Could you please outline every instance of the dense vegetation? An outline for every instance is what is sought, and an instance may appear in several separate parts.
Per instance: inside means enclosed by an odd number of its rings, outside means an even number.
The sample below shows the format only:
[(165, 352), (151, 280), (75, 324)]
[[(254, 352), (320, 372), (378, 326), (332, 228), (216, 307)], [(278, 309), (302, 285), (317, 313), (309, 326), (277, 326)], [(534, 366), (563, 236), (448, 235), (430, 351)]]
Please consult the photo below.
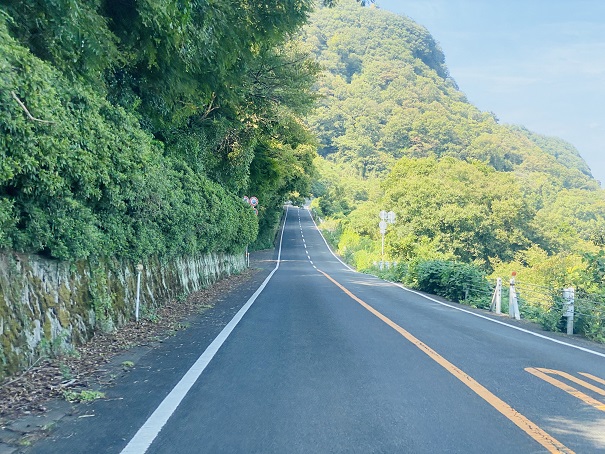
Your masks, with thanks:
[[(393, 210), (399, 218), (386, 235), (385, 260), (398, 263), (387, 271), (391, 278), (459, 300), (484, 305), (485, 277), (506, 276), (514, 269), (520, 282), (554, 290), (546, 296), (523, 292), (524, 313), (556, 328), (561, 310), (556, 294), (571, 284), (586, 298), (579, 329), (595, 338), (605, 338), (603, 307), (605, 292), (605, 196), (575, 148), (559, 139), (544, 137), (517, 126), (501, 125), (494, 114), (480, 111), (468, 102), (448, 73), (444, 55), (427, 30), (408, 19), (381, 10), (365, 0), (326, 0), (312, 15), (301, 40), (299, 34), (316, 5), (312, 0), (248, 2), (157, 0), (0, 0), (0, 247), (68, 260), (107, 256), (141, 259), (150, 256), (170, 257), (201, 252), (238, 252), (253, 240), (257, 247), (270, 245), (284, 200), (315, 195), (314, 208), (326, 220), (322, 225), (346, 259), (359, 268), (374, 271), (381, 258), (378, 211)], [(258, 218), (241, 200), (243, 195), (257, 195), (261, 204)]]
[[(256, 239), (260, 225), (260, 242), (269, 242), (283, 201), (292, 194), (307, 195), (315, 152), (314, 140), (299, 120), (315, 99), (310, 90), (318, 69), (293, 38), (313, 7), (313, 1), (267, 1), (262, 3), (213, 1), (117, 0), (2, 0), (0, 8), (0, 247), (69, 260), (98, 256), (142, 258), (151, 255), (170, 256), (212, 251), (238, 251)], [(261, 201), (259, 220), (241, 200), (243, 195), (256, 195)]]
[(524, 313), (555, 328), (561, 313), (560, 289), (572, 285), (577, 288), (579, 310), (585, 314), (578, 328), (595, 338), (604, 339), (605, 263), (601, 249), (605, 242), (605, 194), (574, 147), (562, 140), (540, 136), (521, 127), (500, 124), (494, 114), (482, 112), (469, 103), (448, 74), (443, 53), (426, 30), (407, 18), (374, 8), (354, 9), (352, 2), (344, 3), (339, 8), (317, 10), (305, 32), (305, 41), (327, 72), (318, 82), (319, 104), (307, 120), (320, 139), (319, 181), (313, 185), (315, 211), (325, 220), (323, 227), (343, 256), (358, 268), (378, 272), (375, 264), (381, 260), (381, 239), (378, 227), (380, 210), (394, 210), (398, 222), (388, 227), (384, 260), (398, 263), (385, 274), (412, 286), (477, 305), (489, 305), (490, 295), (485, 276), (509, 278), (511, 271), (517, 270)]

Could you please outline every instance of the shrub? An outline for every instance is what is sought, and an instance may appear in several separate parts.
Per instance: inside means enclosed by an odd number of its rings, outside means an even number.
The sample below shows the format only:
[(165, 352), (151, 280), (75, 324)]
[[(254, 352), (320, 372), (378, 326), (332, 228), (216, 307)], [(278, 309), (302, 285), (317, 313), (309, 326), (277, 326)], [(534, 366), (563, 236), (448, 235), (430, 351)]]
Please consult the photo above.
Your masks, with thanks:
[(453, 301), (457, 302), (484, 297), (490, 293), (489, 285), (483, 272), (474, 265), (450, 261), (436, 260), (429, 260), (419, 262), (410, 266), (406, 279), (408, 283), (420, 290), (447, 298)]

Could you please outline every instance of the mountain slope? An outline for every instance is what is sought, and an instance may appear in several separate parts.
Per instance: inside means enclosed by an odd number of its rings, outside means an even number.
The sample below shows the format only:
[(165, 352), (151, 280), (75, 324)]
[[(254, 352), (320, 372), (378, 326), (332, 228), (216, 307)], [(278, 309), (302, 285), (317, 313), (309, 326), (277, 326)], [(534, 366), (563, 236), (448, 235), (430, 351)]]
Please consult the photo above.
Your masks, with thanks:
[(587, 165), (573, 146), (559, 139), (545, 137), (518, 126), (500, 125), (494, 114), (481, 111), (468, 102), (448, 73), (443, 54), (427, 30), (407, 18), (375, 8), (356, 8), (352, 1), (343, 1), (338, 8), (316, 10), (306, 28), (304, 40), (327, 71), (316, 87), (320, 98), (319, 105), (308, 118), (309, 126), (319, 136), (321, 160), (317, 162), (321, 177), (315, 186), (316, 206), (323, 215), (337, 219), (336, 238), (344, 254), (360, 267), (369, 266), (381, 256), (376, 214), (383, 209), (393, 209), (402, 222), (393, 226), (386, 240), (386, 255), (394, 260), (412, 260), (418, 257), (437, 257), (476, 263), (490, 271), (496, 263), (509, 262), (534, 245), (549, 254), (595, 252), (601, 246), (605, 224), (605, 196)]
[(469, 103), (448, 74), (444, 55), (427, 30), (407, 18), (376, 8), (356, 8), (353, 2), (345, 1), (336, 9), (320, 9), (311, 17), (311, 24), (307, 27), (305, 40), (328, 72), (316, 88), (322, 97), (318, 108), (307, 120), (321, 140), (321, 156), (352, 163), (363, 177), (374, 172), (385, 172), (399, 157), (453, 157), (471, 162), (475, 160), (483, 162), (500, 171), (518, 171), (519, 175), (530, 177), (533, 172), (547, 173), (555, 185), (568, 188), (599, 188), (586, 164), (572, 147), (562, 141), (546, 140), (522, 128), (500, 125), (493, 114), (481, 111)]
[[(605, 305), (605, 194), (576, 149), (560, 139), (542, 136), (519, 126), (501, 125), (494, 114), (481, 111), (469, 103), (448, 74), (443, 53), (427, 31), (410, 20), (375, 8), (354, 9), (352, 2), (342, 1), (338, 9), (317, 11), (306, 29), (305, 40), (327, 71), (316, 87), (321, 100), (307, 122), (320, 139), (320, 157), (315, 161), (320, 175), (312, 189), (316, 198), (311, 206), (322, 218), (321, 228), (343, 257), (354, 266), (418, 289), (479, 307), (489, 307), (492, 294), (485, 276), (506, 278), (516, 271), (522, 316), (539, 322), (547, 329), (557, 330), (562, 316), (561, 289), (573, 286), (576, 290), (577, 332), (605, 342), (605, 320), (602, 316)], [(380, 210), (394, 211), (397, 219), (382, 236), (378, 227)], [(385, 262), (396, 266), (377, 266)]]

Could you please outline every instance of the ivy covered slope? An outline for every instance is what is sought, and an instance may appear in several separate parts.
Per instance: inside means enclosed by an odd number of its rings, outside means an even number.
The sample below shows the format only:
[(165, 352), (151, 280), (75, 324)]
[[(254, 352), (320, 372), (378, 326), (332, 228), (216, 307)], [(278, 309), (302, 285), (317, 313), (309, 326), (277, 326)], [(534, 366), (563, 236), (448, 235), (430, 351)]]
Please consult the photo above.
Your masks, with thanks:
[[(205, 252), (241, 251), (260, 234), (259, 241), (269, 243), (283, 201), (292, 194), (306, 195), (315, 151), (312, 138), (299, 120), (314, 100), (310, 89), (318, 69), (292, 37), (306, 20), (314, 2), (309, 1), (221, 2), (61, 0), (6, 0), (0, 8), (0, 247), (69, 260), (98, 256), (142, 258), (152, 255), (165, 257)], [(257, 195), (261, 205), (258, 219), (242, 201), (242, 195)]]
[(305, 40), (327, 71), (316, 88), (322, 99), (307, 120), (320, 139), (318, 167), (322, 178), (313, 187), (315, 208), (330, 221), (323, 224), (343, 255), (360, 269), (370, 269), (381, 257), (378, 211), (394, 210), (398, 221), (387, 229), (385, 259), (403, 264), (397, 277), (418, 286), (418, 264), (438, 261), (473, 265), (479, 274), (496, 272), (504, 278), (515, 268), (520, 279), (558, 288), (568, 285), (605, 296), (603, 257), (599, 251), (605, 243), (605, 194), (574, 147), (560, 139), (544, 137), (520, 127), (500, 124), (493, 113), (482, 112), (469, 103), (447, 72), (444, 55), (427, 30), (407, 18), (374, 8), (355, 9), (352, 2), (343, 2), (339, 8), (317, 10), (306, 30)]

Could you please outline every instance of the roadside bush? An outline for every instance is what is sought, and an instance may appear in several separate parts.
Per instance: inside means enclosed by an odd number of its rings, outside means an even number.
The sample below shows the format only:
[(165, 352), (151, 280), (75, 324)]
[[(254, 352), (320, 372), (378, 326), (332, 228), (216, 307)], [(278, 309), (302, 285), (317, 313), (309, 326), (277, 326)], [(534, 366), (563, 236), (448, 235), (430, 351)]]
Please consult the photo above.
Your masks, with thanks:
[(576, 297), (575, 306), (575, 321), (574, 332), (585, 335), (587, 338), (598, 342), (605, 343), (605, 297), (601, 294), (582, 294)]
[(378, 266), (373, 266), (366, 271), (376, 275), (383, 279), (393, 282), (405, 282), (409, 267), (408, 263), (403, 262), (399, 262), (386, 269), (380, 270)]
[(450, 261), (433, 260), (419, 262), (410, 266), (406, 278), (407, 283), (425, 292), (445, 297), (455, 302), (460, 302), (471, 299), (475, 299), (483, 297), (490, 292), (489, 285), (483, 272), (474, 265)]
[(0, 15), (0, 162), (0, 247), (65, 260), (77, 260), (96, 256), (139, 259), (149, 256), (177, 256), (205, 252), (240, 252), (257, 237), (258, 227), (254, 214), (234, 195), (182, 161), (165, 156), (163, 144), (141, 128), (138, 117), (120, 107), (110, 104), (100, 87), (93, 88), (78, 80), (71, 81), (49, 64), (37, 58), (11, 38)]

